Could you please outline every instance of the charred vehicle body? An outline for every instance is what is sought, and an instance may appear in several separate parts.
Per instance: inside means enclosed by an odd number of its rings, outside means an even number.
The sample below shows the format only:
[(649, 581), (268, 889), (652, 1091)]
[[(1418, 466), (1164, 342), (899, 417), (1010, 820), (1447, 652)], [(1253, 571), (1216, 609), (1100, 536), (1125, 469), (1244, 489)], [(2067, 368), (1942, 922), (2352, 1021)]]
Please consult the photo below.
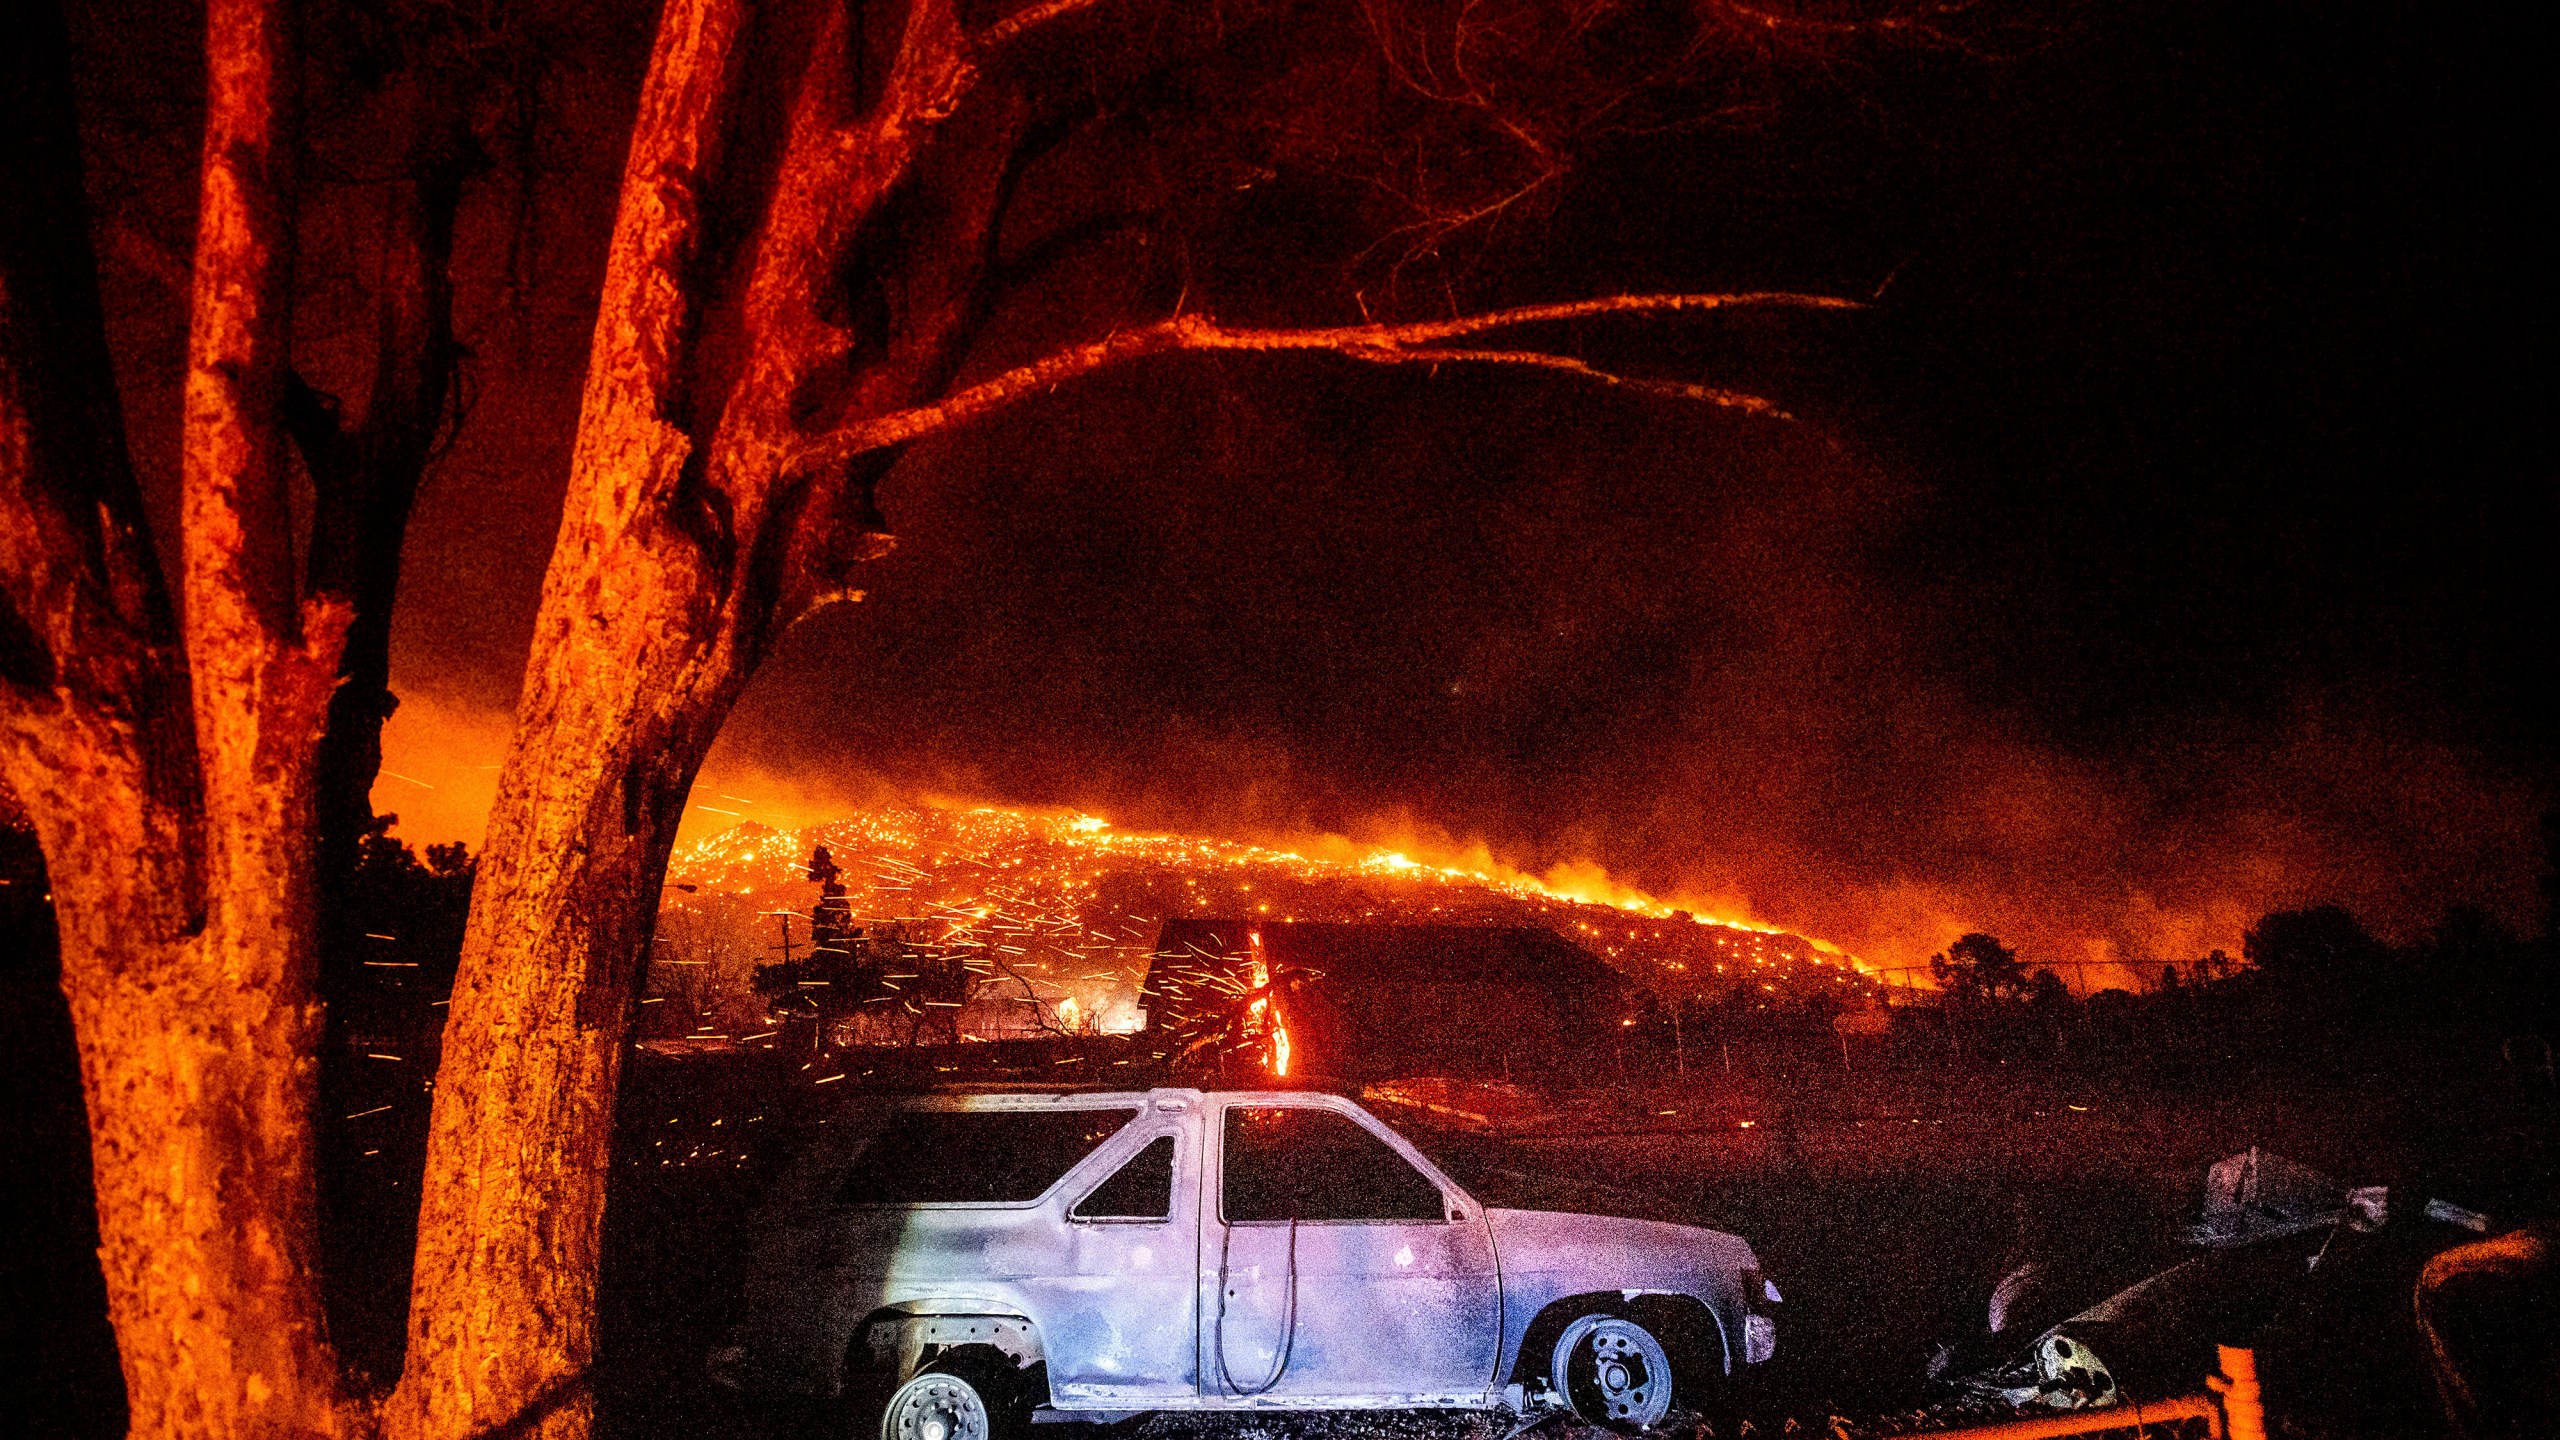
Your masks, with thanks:
[(946, 1096), (908, 1102), (861, 1134), (816, 1147), (777, 1187), (760, 1222), (734, 1342), (711, 1357), (715, 1378), (747, 1391), (838, 1396), (878, 1417), (883, 1440), (978, 1440), (1034, 1416), (1102, 1421), (1157, 1410), (1568, 1407), (1586, 1419), (1628, 1428), (1652, 1424), (1774, 1353), (1776, 1292), (1744, 1240), (1716, 1231), (1637, 1220), (1486, 1208), (1395, 1132), (1346, 1099), (1321, 1093), (1161, 1090), (1127, 1094)]
[[(2011, 1267), (1990, 1294), (1984, 1330), (1940, 1346), (1928, 1369), (1948, 1393), (1931, 1418), (1948, 1423), (1974, 1422), (2019, 1410), (2092, 1410), (2190, 1388), (2197, 1359), (2218, 1343), (2268, 1333), (2299, 1315), (2332, 1308), (2350, 1273), (2385, 1263), (2381, 1249), (2422, 1255), (2441, 1239), (2404, 1220), (2385, 1235), (2392, 1208), (2385, 1186), (2350, 1186), (2272, 1151), (2251, 1147), (2209, 1167), (2191, 1222), (2148, 1238), (2133, 1233), (2127, 1214), (2109, 1220), (2075, 1204), (2067, 1233), (2059, 1225), (2033, 1245), (2023, 1211)], [(2485, 1233), (2490, 1218), (2439, 1198), (2418, 1211), (2420, 1219)]]

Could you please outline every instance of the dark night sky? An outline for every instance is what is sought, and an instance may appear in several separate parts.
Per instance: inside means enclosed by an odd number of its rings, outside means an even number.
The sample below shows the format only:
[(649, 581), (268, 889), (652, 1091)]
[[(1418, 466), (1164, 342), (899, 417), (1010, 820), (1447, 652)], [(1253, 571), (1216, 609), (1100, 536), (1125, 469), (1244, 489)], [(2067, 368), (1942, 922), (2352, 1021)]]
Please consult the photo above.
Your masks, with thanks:
[[(804, 624), (752, 689), (706, 772), (721, 788), (815, 809), (878, 785), (1096, 808), (1124, 823), (1482, 841), (1526, 869), (1574, 859), (1903, 962), (1987, 925), (2039, 960), (2191, 957), (2271, 906), (2336, 897), (2402, 934), (2459, 900), (2535, 925), (2536, 817), (2552, 793), (2553, 599), (2548, 273), (2547, 22), (2447, 6), (2083, 6), (1995, 57), (1936, 51), (1782, 58), (1753, 123), (1616, 141), (1586, 157), (1543, 223), (1506, 238), (1470, 277), (1478, 298), (1547, 298), (1615, 288), (1788, 286), (1881, 297), (1862, 315), (1620, 327), (1566, 337), (1597, 359), (1761, 390), (1803, 418), (1788, 426), (1507, 376), (1385, 374), (1321, 360), (1156, 364), (1087, 385), (913, 457), (882, 495), (902, 542), (864, 603)], [(483, 305), (475, 422), (421, 504), (397, 637), (392, 768), (440, 788), (376, 790), (422, 840), (470, 830), (514, 686), (557, 500), (631, 60), (611, 50), (568, 87), (530, 325)], [(1339, 187), (1287, 166), (1194, 230), (1195, 298), (1232, 318), (1342, 319), (1347, 287), (1290, 259), (1338, 252)], [(165, 304), (109, 236), (109, 281), (128, 340), (170, 346)], [(140, 365), (128, 367), (138, 430), (166, 418)], [(130, 22), (90, 17), (92, 46)]]

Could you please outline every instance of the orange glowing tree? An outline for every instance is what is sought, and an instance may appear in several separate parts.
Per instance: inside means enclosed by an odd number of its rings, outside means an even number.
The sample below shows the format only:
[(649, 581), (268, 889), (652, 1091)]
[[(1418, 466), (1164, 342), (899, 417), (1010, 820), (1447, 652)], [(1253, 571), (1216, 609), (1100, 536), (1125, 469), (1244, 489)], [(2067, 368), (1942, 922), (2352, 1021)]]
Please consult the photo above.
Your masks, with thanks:
[[(1341, 323), (1227, 324), (1175, 294), (1101, 286), (1101, 304), (1019, 307), (1026, 274), (1113, 227), (1180, 226), (1182, 191), (1110, 195), (1126, 147), (1167, 144), (1221, 195), (1282, 160), (1346, 164), (1364, 133), (1396, 215), (1364, 217), (1400, 255), (1426, 255), (1550, 200), (1580, 145), (1643, 108), (1694, 104), (1698, 77), (1745, 71), (1797, 23), (1768, 10), (1514, 3), (1194, 6), (1157, 0), (666, 1), (633, 121), (562, 513), (453, 995), (434, 1107), (403, 1374), (387, 1398), (355, 1394), (330, 1345), (315, 1277), (316, 859), (323, 738), (378, 723), (380, 677), (363, 674), (333, 720), (350, 639), (384, 603), (422, 447), (417, 403), (440, 396), (451, 354), (438, 309), (449, 235), (421, 229), (402, 292), (427, 308), (387, 311), (380, 414), (345, 425), (301, 390), (290, 367), (300, 76), (296, 7), (283, 0), (210, 0), (205, 124), (184, 415), (178, 606), (170, 603), (127, 454), (94, 280), (59, 22), (44, 5), (10, 6), (0, 28), (0, 673), (0, 761), (47, 854), (90, 1113), (105, 1274), (138, 1436), (583, 1434), (610, 1122), (636, 983), (683, 797), (732, 703), (785, 628), (819, 606), (859, 598), (863, 564), (885, 545), (872, 488), (910, 447), (1101, 370), (1180, 352), (1409, 366), (1514, 366), (1584, 385), (1775, 415), (1768, 401), (1700, 379), (1609, 373), (1555, 347), (1580, 321), (1844, 304), (1805, 294), (1610, 294), (1466, 314), (1438, 287), (1399, 317), (1391, 286), (1364, 299), (1297, 277), (1264, 288), (1321, 297)], [(304, 565), (290, 502), (296, 429), (325, 513)], [(1099, 131), (1073, 164), (1096, 204), (1021, 198)]]

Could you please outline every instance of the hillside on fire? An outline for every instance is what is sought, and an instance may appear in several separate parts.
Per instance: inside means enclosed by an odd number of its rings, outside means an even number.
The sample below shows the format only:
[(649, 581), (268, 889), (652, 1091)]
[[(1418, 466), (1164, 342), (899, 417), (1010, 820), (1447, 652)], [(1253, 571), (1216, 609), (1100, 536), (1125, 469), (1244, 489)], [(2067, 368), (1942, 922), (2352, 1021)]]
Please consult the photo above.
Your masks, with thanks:
[[(1661, 1004), (1747, 996), (1833, 1011), (1870, 1003), (1883, 986), (1852, 959), (1787, 933), (1704, 918), (1635, 896), (1608, 903), (1574, 898), (1530, 877), (1428, 864), (1382, 848), (1325, 856), (1219, 839), (1125, 832), (1090, 814), (903, 802), (792, 831), (746, 822), (707, 837), (675, 855), (651, 960), (642, 1023), (645, 1036), (730, 1041), (804, 1024), (868, 1044), (1165, 1030), (1171, 1016), (1150, 1011), (1150, 972), (1213, 935), (1197, 927), (1222, 915), (1266, 920), (1293, 956), (1326, 934), (1547, 936), (1540, 952), (1562, 956), (1546, 983), (1613, 1026), (1635, 1011), (1639, 990)], [(1509, 942), (1455, 962), (1486, 983), (1522, 969)], [(964, 986), (929, 995), (928, 962), (956, 965)], [(1349, 979), (1350, 960), (1307, 961)], [(1449, 1025), (1476, 1025), (1452, 1010)]]

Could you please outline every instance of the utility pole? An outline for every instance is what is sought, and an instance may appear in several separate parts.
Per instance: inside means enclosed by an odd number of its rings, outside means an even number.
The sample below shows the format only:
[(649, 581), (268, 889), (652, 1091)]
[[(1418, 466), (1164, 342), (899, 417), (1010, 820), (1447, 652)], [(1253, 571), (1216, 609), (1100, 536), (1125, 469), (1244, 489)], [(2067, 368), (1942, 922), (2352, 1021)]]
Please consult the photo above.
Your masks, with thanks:
[[(787, 966), (791, 963), (794, 944), (791, 933), (791, 923), (797, 912), (786, 910), (769, 913), (780, 919), (782, 935), (779, 945), (767, 948), (781, 951), (781, 965)], [(813, 1000), (812, 1037), (812, 1052), (813, 1058), (821, 1052), (824, 1043), (825, 1021), (825, 1007), (816, 1005)]]

